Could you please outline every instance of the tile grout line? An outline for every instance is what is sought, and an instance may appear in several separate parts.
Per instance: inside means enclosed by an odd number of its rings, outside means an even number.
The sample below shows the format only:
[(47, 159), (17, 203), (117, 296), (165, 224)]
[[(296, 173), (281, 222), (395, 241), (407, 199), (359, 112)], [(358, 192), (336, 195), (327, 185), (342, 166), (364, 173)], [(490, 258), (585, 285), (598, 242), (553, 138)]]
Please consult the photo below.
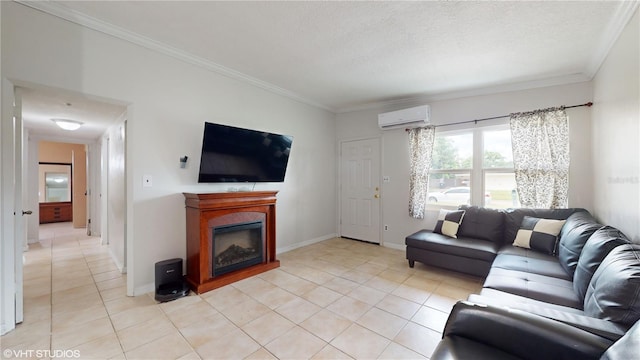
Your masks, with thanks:
[[(94, 286), (95, 286), (101, 301), (110, 324), (113, 331), (118, 341), (120, 348), (125, 359), (127, 358), (119, 335), (115, 328), (111, 315), (107, 309), (104, 298), (100, 290), (97, 285), (94, 274), (87, 260), (86, 255), (84, 251), (82, 251), (84, 261), (88, 268), (92, 278)], [(125, 277), (127, 276), (125, 273)]]
[[(49, 286), (50, 286), (49, 296), (50, 304), (50, 321), (49, 346), (49, 350), (53, 352), (53, 270), (53, 249), (54, 243), (56, 236), (54, 231), (53, 233), (53, 237), (50, 242), (49, 251), (50, 278)], [(24, 265), (23, 268), (24, 270)]]
[[(155, 304), (171, 323), (172, 325), (180, 335), (180, 336), (187, 344), (192, 351), (193, 353), (197, 354), (198, 357), (201, 358), (199, 353), (197, 351), (189, 341), (184, 335), (182, 332), (171, 319), (168, 315), (168, 314), (165, 310), (160, 304), (162, 304), (162, 302)], [(195, 294), (194, 296), (198, 296), (201, 300), (208, 304), (199, 294)], [(214, 307), (209, 304), (209, 306)]]
[[(285, 331), (285, 333), (294, 329), (310, 334), (324, 345), (310, 357), (316, 356), (330, 345), (336, 350), (346, 354), (343, 350), (332, 345), (331, 342), (343, 335), (346, 331), (354, 325), (361, 327), (385, 339), (389, 342), (381, 351), (377, 356), (378, 358), (388, 349), (390, 354), (395, 350), (399, 352), (401, 348), (407, 350), (420, 354), (417, 350), (403, 343), (394, 341), (397, 336), (409, 326), (416, 326), (432, 332), (438, 333), (439, 331), (431, 327), (438, 327), (437, 323), (428, 322), (429, 326), (418, 323), (419, 319), (414, 319), (418, 311), (428, 309), (426, 314), (431, 311), (446, 313), (443, 309), (449, 304), (449, 298), (453, 299), (458, 298), (458, 293), (457, 289), (459, 289), (461, 294), (467, 291), (475, 284), (474, 279), (456, 278), (455, 281), (447, 282), (447, 278), (443, 277), (437, 279), (426, 277), (428, 280), (433, 282), (434, 290), (428, 292), (425, 288), (417, 287), (418, 282), (414, 281), (419, 279), (412, 279), (416, 272), (407, 275), (404, 279), (390, 272), (402, 272), (398, 267), (399, 263), (381, 258), (378, 261), (375, 254), (368, 255), (363, 253), (358, 255), (364, 263), (356, 265), (357, 261), (350, 264), (347, 271), (335, 274), (305, 263), (290, 259), (292, 266), (286, 266), (281, 269), (283, 275), (291, 276), (291, 280), (302, 281), (309, 283), (312, 288), (298, 295), (306, 286), (299, 286), (284, 288), (277, 284), (288, 278), (286, 277), (271, 277), (263, 278), (257, 275), (257, 278), (275, 288), (281, 290), (297, 299), (313, 304), (319, 310), (299, 322), (291, 320), (276, 310), (283, 307), (285, 303), (272, 303), (277, 307), (272, 309), (269, 305), (266, 297), (262, 298), (248, 286), (243, 286), (237, 287), (231, 284), (232, 287), (257, 303), (269, 307), (269, 312), (282, 316), (294, 324), (291, 328)], [(98, 263), (103, 261), (101, 249), (95, 249), (89, 245), (93, 245), (93, 243), (86, 241), (79, 235), (75, 235), (71, 242), (59, 243), (55, 242), (60, 238), (59, 233), (53, 237), (49, 247), (48, 252), (50, 259), (48, 266), (50, 270), (49, 280), (50, 284), (49, 299), (50, 309), (49, 314), (51, 320), (49, 324), (49, 349), (53, 348), (54, 327), (53, 318), (54, 309), (53, 303), (54, 283), (54, 255), (59, 248), (64, 256), (65, 247), (71, 243), (78, 247), (76, 249), (82, 253), (82, 261), (87, 268), (91, 277), (93, 284), (93, 288), (97, 291), (100, 298), (100, 303), (105, 310), (112, 331), (116, 336), (118, 343), (118, 349), (123, 357), (127, 358), (121, 338), (115, 328), (114, 315), (107, 311), (106, 299), (107, 293), (103, 294), (100, 288), (105, 287), (105, 291), (115, 288), (111, 284), (99, 285), (95, 277), (107, 271)], [(363, 295), (371, 295), (366, 302), (369, 307), (365, 312), (361, 314), (354, 320), (349, 320), (349, 325), (336, 334), (329, 334), (331, 338), (327, 341), (322, 338), (316, 333), (303, 327), (302, 323), (322, 311), (326, 310), (337, 316), (344, 317), (335, 311), (328, 309), (333, 304), (341, 299), (347, 298), (351, 300), (360, 301), (357, 297), (362, 298)], [(377, 329), (383, 331), (378, 327), (371, 327), (357, 322), (373, 309), (397, 317), (405, 322), (400, 329), (395, 335), (388, 337), (372, 329)], [(204, 301), (208, 307), (214, 310), (238, 329), (246, 336), (256, 342), (259, 348), (247, 356), (248, 357), (259, 351), (263, 351), (263, 355), (269, 355), (276, 357), (266, 346), (267, 346), (283, 336), (278, 336), (263, 345), (248, 333), (249, 329), (246, 330), (231, 320), (233, 314), (221, 311), (200, 295), (194, 294), (199, 297), (199, 301)], [(392, 312), (393, 308), (384, 309), (379, 307), (384, 298), (391, 295), (410, 303), (416, 304), (417, 310), (406, 318), (405, 315), (398, 315)], [(160, 313), (171, 322), (171, 329), (178, 332), (181, 340), (189, 345), (184, 350), (188, 349), (191, 354), (201, 356), (178, 326), (179, 322), (177, 323), (168, 316), (172, 307), (163, 307), (160, 303), (156, 303), (151, 306), (160, 308)], [(403, 285), (425, 292), (429, 295), (424, 297), (424, 301), (417, 302), (413, 300), (394, 294), (395, 289)], [(310, 300), (316, 298), (319, 294), (313, 295), (308, 298), (304, 296), (317, 289), (322, 289), (331, 291), (338, 295), (334, 300), (330, 299), (337, 295), (325, 298), (325, 302), (320, 300), (324, 298), (317, 298), (320, 304)], [(348, 291), (344, 292), (334, 290), (326, 285), (333, 279), (339, 279), (353, 283), (355, 287), (352, 288), (346, 284), (342, 288)], [(391, 283), (388, 286), (383, 283), (379, 283), (380, 288), (376, 287), (374, 283), (368, 284), (373, 279), (385, 280)], [(321, 260), (335, 265), (341, 265), (333, 261), (339, 259), (340, 254), (330, 260), (325, 259)], [(346, 272), (358, 272), (363, 274), (362, 278), (357, 273), (353, 273), (354, 277), (342, 277)], [(427, 305), (428, 300), (438, 294), (438, 300)], [(151, 340), (137, 346), (129, 351), (133, 351), (155, 340)], [(111, 279), (107, 279), (111, 275), (103, 277), (105, 278), (99, 282), (115, 281), (115, 278)], [(90, 264), (94, 264), (100, 273), (94, 273)], [(378, 296), (378, 291), (383, 297), (371, 304), (370, 300), (375, 300)], [(375, 274), (371, 273), (375, 270), (372, 266), (383, 269)], [(372, 277), (361, 283), (364, 278), (364, 274)], [(307, 252), (303, 254), (305, 259), (313, 260), (307, 256)], [(248, 324), (257, 319), (252, 317), (247, 323)], [(379, 276), (385, 272), (389, 272), (388, 276)], [(410, 297), (414, 294), (407, 292), (405, 296)], [(415, 293), (414, 298), (419, 299), (419, 293)], [(449, 287), (453, 287), (455, 291), (447, 291)], [(368, 293), (369, 290), (375, 290), (376, 293)], [(363, 289), (358, 293), (353, 293), (358, 289)], [(146, 294), (149, 298), (153, 298), (153, 295)], [(118, 310), (121, 305), (115, 304)], [(89, 261), (88, 257), (92, 257), (93, 261)], [(408, 285), (411, 278), (412, 285)], [(254, 296), (260, 297), (262, 301), (255, 297)], [(323, 281), (325, 277), (330, 279)], [(433, 319), (439, 319), (438, 315)], [(189, 353), (185, 353), (183, 356), (189, 355)], [(358, 250), (356, 249), (345, 249), (348, 250)], [(458, 280), (463, 281), (458, 284)], [(117, 295), (115, 291), (112, 295)], [(115, 345), (112, 350), (116, 350)], [(62, 260), (66, 259), (63, 255)], [(119, 285), (115, 282), (113, 285)], [(351, 280), (357, 279), (361, 281)], [(390, 344), (394, 344), (393, 348)]]
[[(296, 327), (310, 334), (321, 341), (326, 343), (318, 352), (322, 351), (327, 345), (331, 344), (315, 334), (310, 332), (299, 324), (292, 321), (282, 314), (276, 311), (276, 310), (284, 305), (283, 303), (282, 305), (270, 310), (281, 316), (291, 322), (294, 323), (294, 327), (287, 331), (288, 333), (292, 329)], [(265, 279), (261, 279), (289, 293), (297, 298), (299, 298), (320, 307), (320, 310), (311, 315), (306, 319), (300, 322), (301, 323), (305, 321), (309, 318), (315, 315), (327, 307), (321, 307), (317, 304), (302, 297), (302, 295), (298, 295), (290, 291), (291, 290), (281, 288), (279, 285), (273, 283)], [(301, 277), (299, 275), (295, 274), (289, 272), (282, 268), (282, 271), (290, 275), (302, 280), (308, 281), (312, 283), (317, 287), (322, 285)], [(278, 357), (265, 347), (280, 338), (276, 337), (264, 345), (260, 344), (261, 348), (262, 348), (270, 354), (277, 358)], [(246, 333), (242, 327), (238, 326), (238, 328), (250, 337), (257, 342), (257, 339), (254, 339), (250, 334)], [(268, 307), (267, 305), (254, 298), (250, 294), (244, 293), (258, 302)], [(318, 354), (315, 352), (310, 358)], [(242, 292), (242, 290), (235, 288), (238, 290)], [(308, 291), (302, 294), (308, 293)]]
[[(389, 338), (384, 335), (378, 333), (359, 323), (358, 322), (366, 313), (372, 309), (376, 309), (384, 312), (391, 315), (396, 316), (406, 322), (396, 335), (397, 336), (409, 323), (413, 323), (418, 326), (423, 327), (429, 330), (434, 330), (427, 327), (412, 321), (412, 319), (415, 314), (409, 319), (406, 319), (399, 316), (391, 313), (383, 309), (376, 307), (382, 300), (381, 300), (370, 306), (372, 307), (353, 321), (351, 321), (351, 325), (347, 327), (340, 332), (334, 335), (331, 340), (327, 341), (319, 337), (315, 334), (310, 332), (303, 327), (299, 324), (296, 324), (296, 326), (309, 333), (325, 343), (324, 347), (310, 357), (315, 356), (321, 352), (327, 345), (331, 346), (341, 352), (344, 353), (342, 350), (337, 348), (330, 343), (348, 330), (351, 326), (356, 325), (370, 331), (375, 334), (380, 336), (389, 342), (381, 352), (377, 355), (379, 359), (379, 357), (391, 344), (395, 344), (404, 348), (411, 351), (416, 352), (413, 350), (409, 349), (405, 346), (395, 342), (394, 339)], [(376, 290), (383, 292), (387, 295), (392, 293), (387, 292), (365, 285), (367, 282), (362, 283), (337, 275), (329, 274), (335, 277), (339, 277), (345, 280), (354, 282), (359, 285), (347, 294), (340, 294), (341, 296), (332, 302), (323, 307), (322, 306), (320, 311), (326, 310), (338, 316), (342, 317), (343, 316), (327, 308), (342, 298), (347, 297), (354, 300), (363, 301), (348, 295), (355, 290), (363, 286)], [(298, 275), (290, 272), (285, 269), (282, 270), (287, 273), (300, 279), (309, 281), (313, 283), (319, 287), (327, 288), (323, 286), (325, 284), (319, 284)], [(261, 347), (266, 349), (266, 345), (278, 339), (278, 338), (272, 340), (268, 343)], [(417, 303), (413, 302), (421, 307), (423, 306), (428, 307), (422, 303)], [(388, 266), (383, 270), (378, 273), (378, 274), (390, 269)], [(442, 284), (442, 280), (438, 280), (438, 285), (436, 288)], [(358, 271), (355, 267), (349, 271)], [(425, 303), (432, 294), (430, 291), (430, 295), (425, 300)], [(298, 297), (302, 298), (301, 295), (292, 294)], [(263, 279), (276, 286), (278, 285), (272, 283), (267, 280)], [(364, 264), (370, 263), (368, 259)], [(311, 317), (318, 313), (319, 311), (310, 316)], [(403, 282), (398, 284), (400, 285), (404, 284), (404, 280)], [(350, 356), (348, 353), (344, 355)], [(373, 275), (375, 278), (378, 275)], [(319, 269), (315, 270), (323, 271)], [(373, 274), (368, 273), (367, 274), (371, 275)], [(407, 299), (407, 301), (413, 301)], [(275, 311), (277, 308), (272, 310)], [(237, 289), (241, 291), (243, 290)], [(250, 296), (252, 295), (246, 294)], [(440, 310), (434, 309), (438, 311)], [(309, 302), (313, 303), (312, 301)]]

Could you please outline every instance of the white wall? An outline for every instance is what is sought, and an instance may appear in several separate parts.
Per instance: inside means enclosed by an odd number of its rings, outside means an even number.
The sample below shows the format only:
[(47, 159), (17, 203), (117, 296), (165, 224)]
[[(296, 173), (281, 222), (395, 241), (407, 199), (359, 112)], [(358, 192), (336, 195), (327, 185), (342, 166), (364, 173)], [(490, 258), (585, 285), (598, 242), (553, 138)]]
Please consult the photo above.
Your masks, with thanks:
[[(338, 141), (369, 137), (381, 137), (383, 149), (382, 154), (382, 176), (390, 176), (391, 182), (382, 185), (382, 223), (389, 225), (389, 230), (383, 233), (383, 243), (387, 246), (403, 248), (405, 236), (424, 228), (433, 228), (438, 211), (429, 211), (424, 220), (411, 219), (408, 214), (408, 178), (409, 170), (407, 133), (402, 129), (382, 131), (377, 127), (377, 114), (418, 105), (422, 103), (406, 103), (404, 104), (338, 114), (336, 126)], [(562, 105), (572, 105), (585, 103), (591, 100), (592, 91), (590, 82), (536, 89), (437, 101), (424, 101), (431, 105), (433, 124), (438, 125), (504, 115), (514, 112), (525, 111)], [(590, 119), (590, 109), (586, 107), (566, 109), (570, 120), (570, 137), (571, 157), (569, 207), (583, 207), (591, 210), (593, 206), (591, 174), (590, 145), (591, 128)], [(478, 126), (497, 123), (493, 122), (480, 122)], [(455, 127), (443, 127), (445, 131)], [(504, 122), (508, 120), (497, 120)]]
[(638, 10), (633, 17), (613, 47), (593, 80), (594, 97), (592, 142), (593, 146), (594, 212), (598, 219), (607, 224), (617, 227), (636, 242), (640, 242), (640, 74), (639, 37), (640, 31)]
[[(302, 243), (330, 237), (336, 232), (335, 211), (335, 114), (313, 107), (112, 37), (28, 8), (12, 2), (2, 2), (2, 63), (4, 77), (129, 102), (126, 146), (127, 176), (127, 268), (130, 282), (129, 293), (136, 294), (153, 289), (153, 264), (168, 258), (185, 256), (185, 217), (183, 192), (208, 192), (226, 189), (214, 185), (196, 184), (203, 127), (205, 120), (292, 135), (294, 140), (288, 172), (284, 184), (259, 184), (256, 189), (279, 189), (277, 211), (277, 242), (280, 249), (294, 247)], [(146, 174), (153, 176), (153, 188), (142, 188), (142, 177)], [(179, 169), (179, 157), (189, 155), (187, 169)]]

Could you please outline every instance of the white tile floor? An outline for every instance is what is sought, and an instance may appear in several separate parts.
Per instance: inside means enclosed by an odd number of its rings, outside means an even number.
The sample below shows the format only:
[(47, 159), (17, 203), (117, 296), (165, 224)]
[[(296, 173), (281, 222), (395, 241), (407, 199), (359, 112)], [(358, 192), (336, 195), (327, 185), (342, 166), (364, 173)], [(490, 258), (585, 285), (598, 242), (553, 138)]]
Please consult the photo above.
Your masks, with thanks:
[(98, 238), (86, 236), (84, 229), (71, 229), (70, 224), (48, 224), (41, 227), (41, 241), (25, 253), (26, 262), (24, 267), (25, 321), (12, 332), (0, 338), (2, 349), (17, 354), (21, 350), (73, 350), (84, 359), (402, 359), (427, 359), (436, 346), (449, 311), (454, 303), (481, 289), (481, 279), (417, 264), (414, 269), (409, 268), (403, 252), (357, 241), (336, 238), (280, 254), (281, 267), (207, 293), (160, 304), (154, 301), (153, 294), (131, 297), (125, 296), (126, 276), (118, 272), (105, 246), (101, 246)]

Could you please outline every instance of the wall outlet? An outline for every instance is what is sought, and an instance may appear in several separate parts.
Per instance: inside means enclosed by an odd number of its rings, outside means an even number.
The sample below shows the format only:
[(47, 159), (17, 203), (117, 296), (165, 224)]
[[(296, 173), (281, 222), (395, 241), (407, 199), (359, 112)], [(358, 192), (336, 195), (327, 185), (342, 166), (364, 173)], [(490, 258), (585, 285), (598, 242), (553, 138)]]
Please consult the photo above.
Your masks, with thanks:
[(389, 230), (388, 225), (384, 225), (384, 231), (388, 231)]

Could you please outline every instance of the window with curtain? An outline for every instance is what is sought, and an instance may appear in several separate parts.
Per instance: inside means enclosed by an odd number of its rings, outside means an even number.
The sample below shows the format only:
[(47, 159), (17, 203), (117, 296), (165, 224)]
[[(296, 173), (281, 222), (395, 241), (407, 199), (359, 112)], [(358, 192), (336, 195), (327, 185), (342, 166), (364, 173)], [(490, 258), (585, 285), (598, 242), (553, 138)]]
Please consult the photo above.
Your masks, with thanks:
[(510, 116), (510, 124), (512, 136), (513, 157), (518, 194), (523, 207), (538, 208), (566, 208), (568, 204), (568, 179), (570, 159), (569, 144), (569, 129), (567, 116), (565, 110), (561, 107), (522, 113), (515, 113)]
[(496, 208), (514, 208), (520, 206), (517, 195), (513, 164), (510, 127), (506, 123), (501, 125), (479, 126), (470, 129), (436, 132), (432, 163), (429, 178), (428, 205), (438, 207), (446, 206), (455, 207), (465, 204)]
[(410, 157), (410, 172), (409, 215), (414, 218), (419, 219), (424, 219), (424, 215), (427, 198), (429, 179), (428, 174), (431, 166), (433, 145), (435, 136), (435, 127), (426, 127), (422, 128), (408, 129)]

